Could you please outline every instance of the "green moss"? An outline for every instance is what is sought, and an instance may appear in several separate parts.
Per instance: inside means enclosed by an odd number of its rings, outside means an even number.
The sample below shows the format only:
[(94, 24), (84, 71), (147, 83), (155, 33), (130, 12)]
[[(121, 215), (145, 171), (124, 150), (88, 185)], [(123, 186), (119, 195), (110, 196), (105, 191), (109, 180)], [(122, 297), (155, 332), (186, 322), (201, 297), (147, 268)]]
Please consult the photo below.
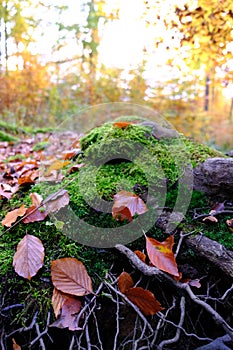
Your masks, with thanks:
[[(98, 227), (117, 227), (124, 224), (113, 219), (111, 213), (106, 213), (93, 209), (93, 205), (99, 198), (108, 201), (112, 201), (114, 194), (123, 189), (144, 195), (149, 187), (157, 189), (161, 186), (167, 185), (167, 191), (166, 206), (173, 207), (177, 197), (177, 182), (182, 175), (184, 167), (190, 163), (195, 166), (209, 157), (219, 156), (219, 153), (205, 146), (199, 145), (181, 135), (159, 139), (155, 138), (151, 127), (139, 124), (133, 124), (123, 129), (117, 128), (111, 123), (107, 123), (102, 126), (92, 130), (81, 139), (81, 147), (84, 154), (84, 159), (80, 156), (74, 162), (87, 164), (78, 173), (66, 174), (65, 178), (61, 184), (55, 184), (42, 182), (32, 187), (19, 190), (10, 201), (3, 201), (0, 216), (1, 221), (7, 212), (24, 203), (28, 207), (31, 203), (29, 193), (34, 192), (40, 193), (44, 198), (64, 187), (68, 190), (70, 198), (70, 207), (76, 215), (92, 225)], [(4, 234), (1, 239), (0, 253), (1, 275), (2, 283), (0, 283), (1, 294), (10, 291), (7, 295), (10, 304), (17, 302), (28, 306), (15, 316), (15, 322), (22, 323), (27, 320), (38, 310), (42, 321), (44, 321), (45, 310), (51, 308), (52, 287), (50, 266), (52, 260), (67, 257), (75, 257), (83, 262), (92, 278), (95, 286), (99, 285), (99, 278), (103, 277), (116, 258), (111, 251), (105, 251), (83, 245), (67, 237), (58, 227), (75, 228), (66, 214), (56, 218), (48, 217), (45, 221), (28, 224), (19, 224)], [(41, 240), (45, 248), (45, 262), (43, 267), (31, 281), (24, 280), (15, 273), (11, 263), (18, 243), (26, 233), (34, 235)], [(204, 223), (191, 222), (193, 208), (207, 206), (208, 202), (202, 194), (193, 192), (188, 225), (201, 230), (211, 238), (217, 239), (228, 247), (233, 245), (233, 235), (228, 233), (223, 221), (220, 220), (219, 225), (210, 228)], [(147, 233), (161, 240), (165, 239), (164, 233), (153, 225)], [(129, 245), (134, 249), (145, 249), (145, 238), (141, 237)], [(1, 227), (0, 232), (6, 230)]]
[(33, 151), (40, 151), (45, 149), (47, 149), (45, 148), (49, 146), (49, 142), (43, 141), (41, 142), (40, 142), (34, 145), (33, 147)]

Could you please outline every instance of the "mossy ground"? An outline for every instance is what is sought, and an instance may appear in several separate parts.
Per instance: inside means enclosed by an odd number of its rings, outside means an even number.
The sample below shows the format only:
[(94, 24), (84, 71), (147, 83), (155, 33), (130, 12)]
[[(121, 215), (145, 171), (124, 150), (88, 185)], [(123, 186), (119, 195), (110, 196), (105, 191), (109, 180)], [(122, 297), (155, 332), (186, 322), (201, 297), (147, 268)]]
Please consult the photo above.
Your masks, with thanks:
[[(148, 186), (161, 186), (161, 181), (165, 176), (167, 185), (166, 206), (173, 207), (177, 194), (177, 181), (180, 177), (185, 166), (189, 163), (195, 166), (209, 157), (219, 156), (218, 152), (186, 138), (182, 135), (176, 138), (164, 138), (160, 140), (153, 137), (151, 128), (140, 124), (133, 124), (123, 129), (116, 127), (111, 123), (107, 123), (102, 126), (92, 130), (81, 139), (82, 154), (75, 159), (75, 163), (86, 163), (79, 173), (67, 174), (61, 184), (50, 184), (42, 182), (33, 187), (18, 191), (9, 202), (2, 200), (1, 207), (2, 207), (1, 220), (8, 211), (24, 203), (29, 206), (30, 202), (29, 192), (36, 192), (42, 194), (43, 198), (63, 187), (67, 188), (70, 198), (70, 206), (77, 216), (98, 227), (115, 227), (125, 223), (116, 222), (109, 213), (101, 213), (90, 206), (88, 202), (93, 203), (98, 196), (107, 201), (112, 201), (114, 194), (123, 189), (134, 192), (141, 196), (146, 196)], [(48, 219), (42, 222), (26, 224), (19, 224), (7, 232), (1, 227), (0, 231), (3, 235), (1, 239), (0, 265), (1, 269), (1, 295), (6, 295), (4, 302), (9, 305), (16, 303), (28, 306), (19, 312), (13, 312), (12, 316), (18, 324), (29, 322), (35, 310), (39, 311), (41, 322), (45, 322), (46, 311), (51, 307), (52, 286), (50, 272), (50, 264), (52, 260), (65, 257), (76, 257), (84, 263), (96, 286), (117, 258), (112, 250), (103, 250), (86, 246), (68, 238), (59, 227), (68, 223)], [(32, 234), (41, 239), (45, 248), (45, 264), (38, 274), (31, 281), (27, 281), (17, 276), (12, 267), (13, 256), (18, 243), (26, 233)], [(228, 248), (232, 248), (233, 240), (233, 235), (227, 231), (224, 218), (215, 226), (209, 226), (205, 224), (191, 221), (193, 208), (208, 206), (208, 200), (203, 194), (194, 192), (187, 217), (189, 227), (200, 230), (209, 237), (217, 240)], [(159, 240), (165, 238), (164, 232), (154, 226), (149, 233)], [(133, 249), (145, 249), (145, 241), (143, 237), (130, 244)], [(71, 178), (76, 180), (70, 182)]]

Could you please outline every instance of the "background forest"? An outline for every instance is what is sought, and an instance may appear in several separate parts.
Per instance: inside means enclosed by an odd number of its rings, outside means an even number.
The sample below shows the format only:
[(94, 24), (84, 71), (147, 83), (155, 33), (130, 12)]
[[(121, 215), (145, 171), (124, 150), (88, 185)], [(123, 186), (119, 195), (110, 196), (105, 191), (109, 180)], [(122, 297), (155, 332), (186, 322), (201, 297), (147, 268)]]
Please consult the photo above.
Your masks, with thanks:
[(76, 115), (83, 108), (101, 103), (116, 102), (131, 102), (147, 106), (160, 112), (177, 129), (185, 134), (220, 149), (227, 150), (233, 147), (232, 135), (233, 101), (233, 15), (232, 1), (206, 0), (161, 0), (157, 1), (127, 0), (82, 0), (78, 1), (0, 0), (0, 114), (3, 121), (21, 126), (54, 126), (68, 116)]

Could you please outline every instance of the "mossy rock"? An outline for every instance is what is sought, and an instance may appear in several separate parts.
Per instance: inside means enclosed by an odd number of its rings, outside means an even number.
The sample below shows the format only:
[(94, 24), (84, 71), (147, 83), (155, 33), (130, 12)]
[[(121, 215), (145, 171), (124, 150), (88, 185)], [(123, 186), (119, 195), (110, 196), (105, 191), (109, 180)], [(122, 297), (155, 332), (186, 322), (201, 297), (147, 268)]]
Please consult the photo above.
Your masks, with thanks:
[[(9, 210), (19, 207), (22, 203), (30, 204), (29, 192), (36, 192), (42, 194), (43, 198), (63, 187), (67, 188), (70, 198), (70, 207), (77, 217), (85, 221), (94, 227), (113, 228), (124, 226), (125, 222), (118, 222), (112, 218), (111, 213), (104, 213), (96, 206), (100, 200), (105, 200), (111, 207), (114, 194), (123, 189), (134, 192), (146, 200), (147, 198), (148, 184), (157, 189), (166, 182), (167, 190), (166, 206), (171, 206), (175, 204), (177, 193), (177, 183), (183, 172), (184, 167), (190, 163), (193, 167), (210, 157), (219, 156), (219, 152), (194, 142), (177, 133), (164, 135), (160, 138), (154, 134), (154, 126), (141, 124), (145, 121), (139, 118), (132, 117), (129, 119), (135, 122), (123, 128), (114, 126), (114, 123), (107, 123), (90, 131), (81, 140), (81, 153), (75, 157), (74, 162), (87, 164), (77, 173), (66, 174), (65, 178), (61, 184), (39, 183), (28, 191), (18, 191), (9, 202), (2, 202), (1, 220)], [(73, 223), (69, 221), (68, 211), (60, 211), (55, 217), (38, 223), (20, 224), (2, 235), (1, 242), (0, 264), (1, 268), (1, 294), (6, 295), (5, 299), (6, 305), (17, 304), (22, 304), (22, 308), (12, 311), (10, 322), (12, 327), (27, 324), (37, 309), (41, 322), (45, 324), (46, 310), (51, 308), (52, 285), (50, 271), (50, 264), (52, 260), (67, 257), (75, 257), (82, 261), (86, 267), (94, 282), (94, 288), (99, 283), (113, 263), (117, 259), (112, 250), (100, 249), (83, 244), (69, 237), (69, 230), (73, 231), (77, 229)], [(26, 233), (34, 235), (41, 239), (45, 248), (45, 264), (38, 274), (30, 281), (26, 281), (16, 275), (12, 266), (13, 257), (18, 243)], [(145, 245), (144, 236), (131, 243), (132, 249), (143, 249)], [(153, 226), (149, 233), (162, 240), (165, 236), (161, 230)], [(201, 193), (193, 197), (193, 206), (207, 201)], [(0, 233), (5, 232), (1, 226)]]

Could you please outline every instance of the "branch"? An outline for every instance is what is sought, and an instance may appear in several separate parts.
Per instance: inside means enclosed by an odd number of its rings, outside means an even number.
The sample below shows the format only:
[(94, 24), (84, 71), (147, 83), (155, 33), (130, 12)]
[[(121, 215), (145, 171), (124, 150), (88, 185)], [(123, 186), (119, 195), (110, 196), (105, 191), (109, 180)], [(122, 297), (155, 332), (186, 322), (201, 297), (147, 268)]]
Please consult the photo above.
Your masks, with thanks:
[(130, 249), (120, 244), (116, 244), (115, 248), (125, 255), (126, 255), (130, 262), (133, 266), (144, 274), (150, 276), (154, 276), (157, 278), (162, 279), (171, 284), (178, 290), (184, 290), (189, 296), (192, 301), (199, 305), (209, 313), (214, 320), (216, 324), (220, 325), (229, 336), (233, 340), (233, 329), (228, 324), (210, 305), (203, 301), (198, 298), (192, 291), (190, 287), (187, 283), (182, 283), (174, 280), (172, 277), (165, 273), (154, 267), (151, 267), (147, 265), (137, 257), (137, 255), (133, 253)]

